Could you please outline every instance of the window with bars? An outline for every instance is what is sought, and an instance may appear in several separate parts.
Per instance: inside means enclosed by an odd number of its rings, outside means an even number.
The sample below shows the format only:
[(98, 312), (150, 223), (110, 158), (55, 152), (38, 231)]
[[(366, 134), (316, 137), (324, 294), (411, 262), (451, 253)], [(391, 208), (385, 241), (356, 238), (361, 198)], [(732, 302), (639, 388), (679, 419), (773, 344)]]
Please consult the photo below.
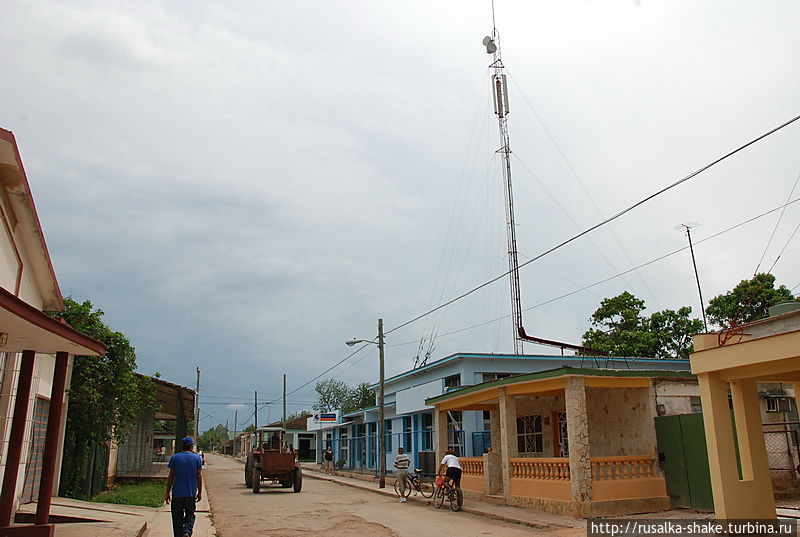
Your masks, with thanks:
[(536, 414), (534, 415), (521, 416), (517, 418), (517, 436), (518, 452), (522, 454), (542, 453), (543, 449), (542, 426), (542, 419), (541, 415)]
[(457, 375), (453, 375), (443, 378), (445, 390), (452, 388), (461, 387), (461, 378), (460, 374), (455, 374)]
[(789, 412), (791, 409), (791, 403), (790, 398), (786, 397), (766, 397), (766, 412)]
[(456, 456), (460, 457), (464, 455), (464, 443), (463, 420), (463, 416), (462, 411), (451, 411), (447, 413), (448, 419), (448, 448), (452, 450)]
[(412, 442), (412, 420), (411, 416), (403, 416), (403, 426), (402, 445), (397, 447), (403, 447), (405, 451), (409, 453), (412, 452), (413, 447)]
[(485, 382), (498, 379), (505, 378), (515, 375), (517, 373), (482, 373), (482, 381)]

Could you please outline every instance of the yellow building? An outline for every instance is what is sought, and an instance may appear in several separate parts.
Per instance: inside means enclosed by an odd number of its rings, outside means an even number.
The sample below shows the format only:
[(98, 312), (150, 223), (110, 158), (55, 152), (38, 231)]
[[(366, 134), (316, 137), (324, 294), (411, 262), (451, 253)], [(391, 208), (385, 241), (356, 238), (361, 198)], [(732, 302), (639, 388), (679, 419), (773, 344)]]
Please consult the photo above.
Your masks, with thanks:
[[(718, 518), (776, 518), (776, 513), (759, 401), (759, 383), (788, 383), (794, 385), (794, 393), (796, 398), (800, 381), (800, 311), (796, 310), (766, 318), (732, 330), (694, 336), (695, 351), (690, 357), (693, 373), (697, 375), (700, 387), (715, 511)], [(737, 463), (737, 444), (739, 459)]]
[(684, 371), (609, 370), (563, 367), (557, 369), (499, 379), (463, 388), (426, 400), (426, 404), (434, 406), (437, 456), (440, 461), (448, 441), (448, 413), (456, 411), (488, 410), (491, 430), (491, 451), (480, 457), (462, 458), (462, 488), (470, 495), (501, 503), (578, 516), (616, 515), (657, 511), (671, 508), (665, 481), (658, 464), (655, 427), (657, 386), (672, 382), (680, 384), (693, 376)]

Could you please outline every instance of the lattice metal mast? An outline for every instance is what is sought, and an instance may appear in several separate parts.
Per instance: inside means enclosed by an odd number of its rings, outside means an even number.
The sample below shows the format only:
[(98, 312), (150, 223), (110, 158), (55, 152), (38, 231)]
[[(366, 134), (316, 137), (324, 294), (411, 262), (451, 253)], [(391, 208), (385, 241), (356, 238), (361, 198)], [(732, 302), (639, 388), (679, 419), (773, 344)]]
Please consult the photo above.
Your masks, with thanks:
[(498, 34), (495, 27), (491, 35), (484, 38), (483, 42), (486, 47), (488, 53), (492, 54), (493, 61), (489, 68), (492, 69), (491, 80), (493, 91), (494, 112), (498, 119), (501, 146), (498, 150), (502, 158), (502, 171), (503, 177), (506, 214), (509, 274), (512, 308), (512, 323), (514, 335), (514, 354), (523, 354), (523, 342), (520, 336), (520, 330), (523, 325), (522, 316), (519, 270), (513, 193), (510, 140), (508, 128), (509, 99), (507, 88), (507, 80), (498, 42)]

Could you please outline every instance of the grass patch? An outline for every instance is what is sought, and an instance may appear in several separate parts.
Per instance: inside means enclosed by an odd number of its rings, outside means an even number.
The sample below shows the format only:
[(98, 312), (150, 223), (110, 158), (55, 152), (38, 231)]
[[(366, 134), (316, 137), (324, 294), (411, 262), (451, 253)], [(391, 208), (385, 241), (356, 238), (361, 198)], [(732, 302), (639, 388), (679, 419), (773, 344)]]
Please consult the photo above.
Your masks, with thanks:
[(125, 483), (119, 484), (108, 490), (100, 493), (90, 500), (96, 502), (126, 505), (133, 505), (151, 507), (159, 507), (163, 504), (163, 500), (166, 486), (166, 481), (163, 480), (159, 481), (132, 483)]

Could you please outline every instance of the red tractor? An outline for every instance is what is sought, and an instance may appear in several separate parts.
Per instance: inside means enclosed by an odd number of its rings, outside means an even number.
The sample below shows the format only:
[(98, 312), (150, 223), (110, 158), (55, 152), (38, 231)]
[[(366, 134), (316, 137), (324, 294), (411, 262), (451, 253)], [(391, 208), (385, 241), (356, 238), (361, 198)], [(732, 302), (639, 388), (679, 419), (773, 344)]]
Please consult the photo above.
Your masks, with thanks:
[(292, 487), (294, 492), (299, 493), (302, 487), (302, 471), (295, 454), (284, 441), (285, 429), (277, 427), (262, 427), (255, 430), (256, 441), (253, 451), (249, 454), (245, 464), (245, 483), (255, 494), (259, 494), (263, 481), (268, 486), (272, 484), (278, 484), (282, 487), (287, 488)]

